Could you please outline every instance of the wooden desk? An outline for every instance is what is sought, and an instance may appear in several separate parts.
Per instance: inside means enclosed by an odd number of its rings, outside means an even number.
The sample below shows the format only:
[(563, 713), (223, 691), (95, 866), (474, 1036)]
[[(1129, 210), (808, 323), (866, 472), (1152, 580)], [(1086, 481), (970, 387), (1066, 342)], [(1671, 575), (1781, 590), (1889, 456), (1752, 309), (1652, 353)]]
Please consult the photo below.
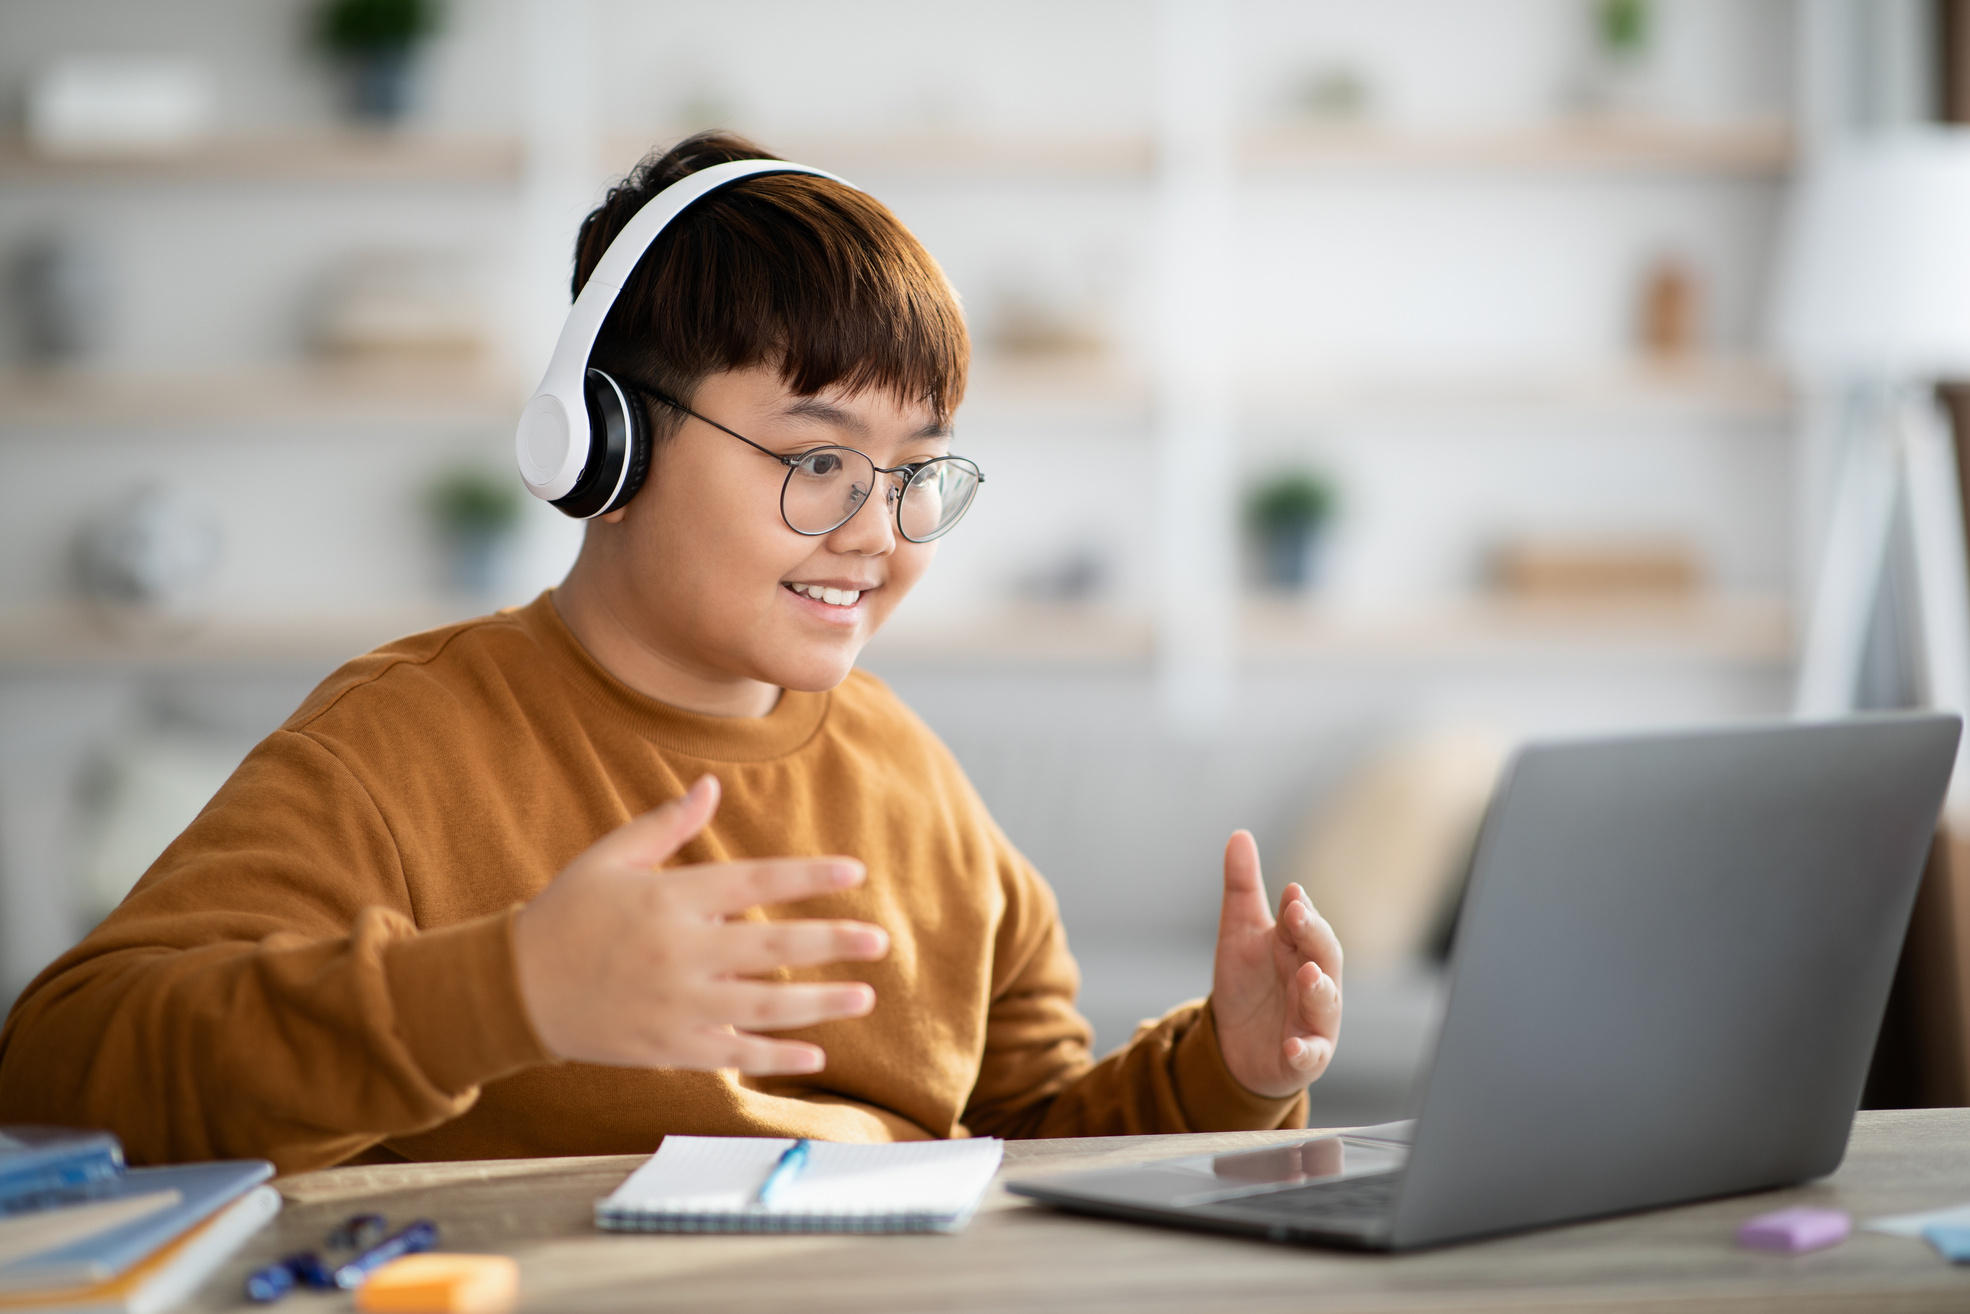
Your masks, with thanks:
[[(337, 1169), (284, 1179), (289, 1208), (191, 1306), (208, 1310), (248, 1308), (239, 1295), (245, 1272), (284, 1253), (315, 1246), (329, 1226), (360, 1207), (403, 1220), (426, 1215), (440, 1222), (447, 1249), (510, 1252), (521, 1260), (524, 1309), (563, 1311), (638, 1309), (876, 1314), (880, 1311), (1175, 1311), (1441, 1310), (1635, 1311), (1970, 1310), (1970, 1268), (1952, 1268), (1922, 1242), (1860, 1233), (1832, 1250), (1792, 1258), (1745, 1252), (1732, 1244), (1735, 1225), (1750, 1214), (1798, 1202), (1838, 1206), (1862, 1218), (1970, 1200), (1970, 1109), (1862, 1113), (1845, 1163), (1834, 1177), (1805, 1187), (1397, 1257), (1330, 1252), (1061, 1215), (996, 1189), (961, 1236), (789, 1237), (612, 1235), (595, 1231), (590, 1208), (640, 1161), (635, 1157), (485, 1162)], [(1214, 1148), (1271, 1144), (1301, 1132), (1009, 1142), (1004, 1174), (1024, 1176)], [(282, 1306), (291, 1314), (350, 1308), (351, 1297), (298, 1295)]]

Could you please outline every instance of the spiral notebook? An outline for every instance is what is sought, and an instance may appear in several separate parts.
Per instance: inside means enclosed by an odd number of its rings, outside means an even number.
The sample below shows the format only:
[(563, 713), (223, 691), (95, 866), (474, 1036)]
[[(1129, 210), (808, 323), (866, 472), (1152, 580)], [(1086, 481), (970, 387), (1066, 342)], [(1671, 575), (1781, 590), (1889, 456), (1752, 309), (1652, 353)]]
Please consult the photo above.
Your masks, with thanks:
[(672, 1232), (957, 1232), (968, 1222), (999, 1166), (1003, 1146), (997, 1138), (869, 1144), (811, 1141), (807, 1166), (766, 1205), (755, 1203), (759, 1188), (793, 1140), (774, 1138), (730, 1138), (669, 1135), (656, 1153), (595, 1208), (597, 1225), (609, 1230)]

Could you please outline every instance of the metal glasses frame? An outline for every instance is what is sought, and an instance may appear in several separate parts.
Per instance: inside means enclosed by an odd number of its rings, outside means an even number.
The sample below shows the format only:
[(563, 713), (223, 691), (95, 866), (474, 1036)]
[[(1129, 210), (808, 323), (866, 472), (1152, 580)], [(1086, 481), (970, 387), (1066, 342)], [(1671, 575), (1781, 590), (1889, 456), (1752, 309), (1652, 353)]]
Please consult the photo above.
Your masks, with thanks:
[(780, 498), (782, 520), (792, 532), (809, 537), (818, 537), (833, 533), (854, 518), (866, 503), (866, 498), (838, 522), (826, 529), (814, 531), (804, 530), (793, 524), (786, 511), (786, 499), (793, 472), (816, 452), (834, 450), (851, 452), (868, 462), (877, 474), (909, 473), (909, 477), (893, 499), (898, 534), (911, 543), (929, 542), (951, 531), (969, 508), (969, 499), (956, 519), (928, 538), (915, 538), (904, 529), (901, 517), (903, 498), (922, 473), (941, 463), (955, 463), (970, 468), (979, 486), (986, 478), (976, 464), (967, 458), (952, 456), (937, 457), (925, 462), (885, 468), (857, 449), (840, 444), (823, 444), (790, 457), (777, 453), (718, 422), (702, 415), (665, 394), (646, 388), (637, 388), (654, 400), (736, 438), (787, 467)]

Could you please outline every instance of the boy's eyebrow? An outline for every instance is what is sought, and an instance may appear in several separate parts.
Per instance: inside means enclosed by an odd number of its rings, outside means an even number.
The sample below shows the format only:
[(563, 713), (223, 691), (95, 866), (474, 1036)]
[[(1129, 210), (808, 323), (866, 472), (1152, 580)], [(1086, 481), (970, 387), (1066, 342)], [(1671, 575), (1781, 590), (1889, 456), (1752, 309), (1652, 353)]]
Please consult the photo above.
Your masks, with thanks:
[[(870, 431), (867, 424), (859, 417), (840, 407), (816, 397), (802, 397), (794, 400), (785, 407), (783, 413), (791, 418), (809, 419), (847, 430), (861, 438), (868, 438)], [(920, 428), (912, 437), (923, 439), (951, 437), (951, 427), (933, 420)]]

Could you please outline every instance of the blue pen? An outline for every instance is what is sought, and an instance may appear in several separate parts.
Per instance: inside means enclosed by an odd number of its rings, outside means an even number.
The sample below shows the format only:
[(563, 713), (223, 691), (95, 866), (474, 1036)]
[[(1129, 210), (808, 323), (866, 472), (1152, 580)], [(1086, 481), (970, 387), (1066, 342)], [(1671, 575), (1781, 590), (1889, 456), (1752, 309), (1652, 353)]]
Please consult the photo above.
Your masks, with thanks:
[(438, 1243), (438, 1228), (431, 1220), (419, 1220), (335, 1269), (332, 1276), (336, 1286), (350, 1291), (360, 1286), (375, 1269), (400, 1256), (434, 1250)]
[(760, 1206), (770, 1206), (780, 1191), (798, 1176), (808, 1161), (810, 1141), (803, 1138), (798, 1140), (782, 1154), (759, 1188), (754, 1203)]
[(245, 1281), (245, 1294), (256, 1303), (270, 1303), (279, 1299), (293, 1289), (296, 1284), (296, 1276), (285, 1260), (267, 1266), (250, 1274)]

